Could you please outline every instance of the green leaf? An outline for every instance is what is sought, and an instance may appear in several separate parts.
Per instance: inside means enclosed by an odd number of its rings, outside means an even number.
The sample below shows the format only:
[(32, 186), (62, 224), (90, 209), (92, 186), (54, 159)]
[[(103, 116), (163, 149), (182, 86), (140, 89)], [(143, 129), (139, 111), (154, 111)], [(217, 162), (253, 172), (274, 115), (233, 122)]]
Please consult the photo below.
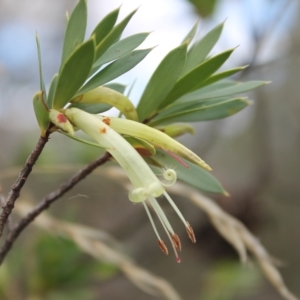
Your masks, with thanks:
[(40, 85), (40, 89), (43, 93), (43, 96), (45, 103), (47, 98), (46, 91), (43, 76), (42, 69), (41, 52), (39, 38), (37, 34), (36, 35), (36, 40), (38, 56), (39, 74)]
[(196, 9), (198, 14), (203, 18), (205, 18), (209, 17), (214, 13), (215, 9), (216, 6), (219, 1), (215, 0), (208, 0), (210, 1), (204, 0), (187, 0), (190, 2), (194, 5)]
[(144, 59), (147, 54), (153, 49), (151, 48), (147, 49), (133, 51), (121, 58), (113, 62), (106, 67), (89, 80), (78, 92), (76, 95), (79, 95), (89, 91), (114, 79), (125, 73), (137, 65), (140, 61)]
[(93, 64), (92, 72), (90, 73), (93, 73), (98, 69), (104, 64), (120, 58), (127, 54), (133, 50), (137, 47), (146, 39), (149, 34), (150, 33), (140, 33), (128, 37), (114, 44)]
[(50, 84), (49, 91), (48, 95), (47, 102), (49, 108), (52, 108), (53, 104), (53, 101), (56, 88), (57, 84), (58, 76), (58, 74), (55, 74), (52, 79)]
[(188, 73), (183, 77), (179, 79), (174, 87), (160, 107), (161, 109), (167, 106), (182, 96), (197, 89), (197, 87), (201, 84), (220, 68), (223, 64), (229, 57), (234, 50), (235, 49), (230, 49), (217, 55), (207, 60)]
[(211, 76), (201, 84), (198, 87), (198, 89), (206, 86), (211, 85), (216, 82), (223, 80), (223, 79), (233, 75), (245, 69), (248, 66), (243, 66), (235, 68), (234, 68), (227, 70), (214, 74)]
[(45, 137), (45, 135), (50, 123), (49, 115), (49, 111), (46, 104), (45, 103), (43, 97), (43, 91), (40, 91), (36, 93), (33, 98), (33, 105), (35, 113), (38, 123), (40, 130), (41, 136), (44, 137)]
[(233, 99), (216, 99), (215, 103), (212, 99), (206, 102), (185, 103), (181, 103), (182, 107), (182, 111), (160, 118), (158, 118), (149, 123), (149, 126), (155, 126), (163, 124), (167, 124), (175, 122), (197, 122), (225, 118), (234, 114), (252, 103), (242, 98), (235, 98)]
[(87, 9), (86, 0), (79, 0), (78, 4), (75, 7), (71, 14), (67, 24), (64, 40), (63, 50), (62, 54), (61, 69), (63, 68), (64, 64), (77, 46), (78, 46), (83, 42), (85, 34), (87, 21)]
[(115, 24), (117, 20), (119, 13), (120, 8), (117, 8), (105, 16), (98, 24), (93, 31), (91, 35), (91, 36), (95, 35), (96, 45), (98, 45), (108, 34), (111, 31)]
[(144, 91), (140, 101), (137, 109), (140, 121), (142, 121), (156, 111), (156, 110), (174, 86), (177, 80), (185, 62), (187, 48), (187, 44), (183, 44), (169, 52), (156, 69), (148, 83)]
[(188, 43), (186, 44), (190, 44), (190, 43), (193, 39), (194, 38), (197, 31), (198, 26), (199, 22), (198, 20), (194, 25), (190, 31), (184, 39), (181, 44)]
[(201, 40), (194, 44), (188, 52), (187, 56), (187, 60), (185, 65), (182, 71), (182, 75), (184, 75), (204, 61), (205, 59), (217, 42), (222, 32), (224, 26), (224, 22), (214, 28), (204, 36)]
[(179, 101), (182, 102), (197, 100), (201, 100), (205, 99), (221, 97), (233, 95), (242, 93), (255, 89), (268, 83), (269, 82), (259, 81), (250, 81), (248, 82), (235, 82), (230, 85), (231, 86), (226, 86), (222, 88), (217, 89), (217, 88), (207, 90), (203, 89), (200, 89), (193, 92), (182, 97)]
[(216, 178), (207, 171), (202, 168), (187, 161), (181, 158), (186, 164), (190, 166), (189, 170), (172, 157), (163, 151), (158, 149), (157, 148), (155, 156), (154, 155), (153, 159), (165, 167), (172, 166), (176, 171), (178, 175), (178, 179), (202, 191), (207, 192), (216, 193), (227, 194), (223, 187)]
[(78, 47), (71, 55), (67, 60), (63, 66), (59, 74), (57, 81), (57, 85), (56, 89), (53, 103), (53, 107), (58, 110), (64, 107), (75, 94), (87, 79), (89, 73), (91, 69), (94, 59), (94, 39), (92, 38), (87, 41)]
[(132, 12), (110, 31), (107, 35), (96, 47), (96, 57), (95, 55), (96, 60), (104, 54), (112, 44), (116, 42), (120, 37), (128, 23), (137, 10), (135, 10)]

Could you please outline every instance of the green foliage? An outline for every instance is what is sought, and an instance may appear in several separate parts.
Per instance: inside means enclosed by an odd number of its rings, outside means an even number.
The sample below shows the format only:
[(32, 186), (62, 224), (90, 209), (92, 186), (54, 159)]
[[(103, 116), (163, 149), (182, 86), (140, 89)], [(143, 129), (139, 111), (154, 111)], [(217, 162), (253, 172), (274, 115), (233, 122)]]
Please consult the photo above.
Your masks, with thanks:
[(177, 80), (184, 65), (186, 57), (187, 44), (183, 44), (169, 52), (159, 65), (153, 74), (149, 82), (146, 87), (144, 92), (141, 98), (137, 109), (140, 121), (142, 121), (153, 114), (173, 88)]
[(221, 23), (210, 31), (199, 41), (193, 44), (191, 48), (189, 49), (187, 57), (187, 60), (182, 72), (182, 75), (186, 74), (194, 68), (205, 60), (207, 56), (218, 41), (223, 29), (225, 23)]
[[(22, 249), (15, 249), (16, 252), (12, 253), (13, 257), (7, 260), (5, 265), (0, 271), (0, 293), (1, 299), (5, 299), (5, 291), (11, 287), (8, 283), (14, 281), (14, 288), (21, 290), (30, 298), (36, 298), (48, 300), (55, 299), (94, 299), (95, 293), (91, 284), (91, 279), (103, 280), (108, 279), (116, 275), (118, 270), (115, 266), (95, 261), (95, 260), (82, 252), (72, 241), (58, 237), (54, 237), (48, 234), (43, 233), (43, 235), (38, 235), (32, 244), (24, 243)], [(29, 253), (32, 259), (22, 260), (24, 253)], [(24, 276), (24, 269), (28, 272), (29, 276)]]
[[(177, 128), (175, 122), (196, 122), (212, 120), (229, 117), (251, 104), (240, 94), (256, 88), (267, 83), (258, 81), (242, 82), (231, 81), (226, 78), (244, 69), (245, 66), (222, 70), (220, 69), (235, 49), (229, 49), (211, 57), (210, 52), (218, 41), (224, 26), (224, 22), (218, 25), (210, 31), (200, 40), (193, 42), (197, 29), (198, 23), (196, 23), (179, 46), (171, 50), (162, 60), (151, 77), (140, 99), (137, 109), (139, 121), (153, 127)], [(62, 61), (59, 72), (53, 77), (48, 93), (47, 100), (42, 75), (40, 46), (37, 38), (39, 60), (40, 88), (44, 93), (38, 93), (39, 97), (44, 96), (45, 100), (35, 97), (34, 104), (39, 125), (41, 129), (41, 134), (45, 134), (49, 124), (47, 108), (54, 108), (63, 112), (64, 107), (75, 107), (94, 114), (102, 113), (114, 106), (119, 108), (119, 104), (108, 101), (109, 105), (105, 103), (80, 103), (80, 99), (75, 103), (70, 103), (73, 97), (77, 97), (98, 87), (104, 85), (121, 93), (125, 92), (126, 86), (110, 82), (130, 70), (143, 60), (152, 49), (135, 50), (146, 39), (149, 33), (140, 33), (121, 39), (121, 35), (136, 11), (134, 10), (116, 25), (120, 8), (116, 9), (103, 18), (92, 32), (89, 39), (84, 41), (87, 17), (86, 0), (79, 0), (70, 17), (67, 24), (62, 55)], [(183, 181), (203, 191), (218, 193), (226, 193), (218, 181), (206, 171), (193, 165), (188, 169), (183, 166), (160, 150), (155, 152), (152, 144), (147, 144), (143, 141), (125, 137), (134, 145), (153, 155), (152, 162), (163, 166), (170, 165), (176, 165)], [(78, 141), (94, 146), (97, 144), (74, 137)], [(180, 135), (192, 130), (190, 126), (188, 130), (176, 130)]]
[(94, 62), (95, 48), (94, 44), (95, 42), (93, 37), (86, 42), (77, 47), (73, 53), (69, 56), (65, 63), (64, 63), (58, 76), (56, 88), (54, 96), (53, 104), (53, 108), (60, 109), (64, 107), (71, 99), (76, 93), (86, 80), (87, 77), (90, 72), (93, 62)]
[(134, 50), (136, 48), (148, 37), (149, 33), (139, 33), (141, 34), (136, 34), (123, 39), (119, 41), (114, 44), (94, 63), (93, 67), (92, 72), (98, 69), (103, 65), (107, 63), (120, 58)]
[(189, 0), (195, 7), (197, 11), (198, 14), (202, 17), (208, 17), (212, 15), (215, 9), (218, 0), (208, 0), (210, 1), (204, 0)]
[(65, 34), (62, 54), (61, 67), (62, 68), (67, 60), (75, 49), (83, 42), (85, 35), (86, 28), (87, 22), (87, 7), (86, 0), (79, 0), (78, 4), (75, 7), (70, 17), (67, 21), (67, 25)]
[(90, 79), (76, 94), (79, 95), (89, 91), (110, 81), (116, 78), (125, 73), (137, 65), (140, 61), (144, 59), (152, 49), (135, 50), (131, 52), (117, 60), (116, 60), (107, 66), (102, 70)]
[(201, 291), (201, 299), (210, 300), (226, 300), (237, 299), (240, 297), (246, 298), (248, 297), (252, 298), (255, 294), (261, 283), (261, 276), (258, 270), (255, 266), (252, 266), (245, 271), (245, 267), (238, 262), (229, 260), (219, 262), (210, 270), (206, 274), (203, 284), (203, 288)]
[(96, 54), (96, 60), (98, 60), (109, 48), (112, 45), (117, 41), (118, 41), (122, 33), (126, 27), (128, 23), (132, 17), (136, 12), (136, 10), (135, 10), (129, 14), (126, 18), (112, 29), (101, 41), (97, 41)]
[(202, 63), (185, 75), (179, 79), (173, 89), (162, 103), (161, 102), (160, 109), (165, 107), (184, 95), (195, 90), (216, 71), (222, 66), (225, 61), (226, 61), (233, 51), (233, 48), (224, 52), (209, 59)]
[(101, 20), (93, 31), (91, 35), (92, 36), (94, 35), (96, 39), (96, 44), (98, 45), (109, 33), (113, 28), (117, 20), (119, 13), (120, 8), (118, 8), (111, 12), (107, 15)]
[(38, 59), (39, 71), (40, 89), (43, 93), (44, 102), (46, 102), (45, 100), (47, 99), (45, 85), (43, 77), (42, 68), (42, 63), (41, 54), (40, 43), (37, 33), (36, 35), (36, 41), (37, 45)]

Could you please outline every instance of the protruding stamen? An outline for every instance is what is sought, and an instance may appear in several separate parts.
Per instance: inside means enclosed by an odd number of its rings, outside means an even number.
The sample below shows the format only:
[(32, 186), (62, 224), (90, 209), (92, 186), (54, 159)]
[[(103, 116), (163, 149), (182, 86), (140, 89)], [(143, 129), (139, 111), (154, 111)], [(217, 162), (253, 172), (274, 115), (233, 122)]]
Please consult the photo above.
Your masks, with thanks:
[(164, 192), (164, 195), (167, 199), (175, 211), (182, 221), (187, 228), (189, 224), (187, 222), (178, 208), (172, 199), (168, 194), (167, 192)]
[(168, 232), (170, 232), (173, 236), (174, 232), (174, 231), (165, 214), (155, 198), (152, 196), (151, 196), (148, 198), (150, 202), (156, 213), (160, 219), (163, 225), (164, 224), (166, 227)]
[(176, 248), (177, 249), (180, 251), (181, 251), (181, 242), (178, 235), (176, 234), (174, 234), (171, 236), (173, 241)]
[(158, 241), (162, 241), (156, 227), (151, 215), (151, 214), (148, 208), (146, 203), (144, 202), (142, 202), (148, 216), (151, 224), (156, 235), (158, 239)]
[(164, 243), (163, 240), (158, 240), (158, 244), (160, 248), (165, 255), (168, 255), (168, 249)]
[(187, 225), (188, 224), (186, 228), (187, 232), (187, 233), (189, 237), (193, 243), (196, 243), (196, 240), (193, 229), (189, 223), (187, 221)]
[[(172, 238), (176, 234), (174, 233), (172, 228), (171, 227), (172, 231), (171, 233), (168, 228), (163, 217), (167, 220), (162, 210), (157, 202), (156, 203), (160, 210), (161, 210), (162, 214), (157, 211), (154, 200), (156, 201), (156, 199), (152, 197), (149, 197), (150, 202), (152, 205), (167, 235), (172, 245), (176, 259), (177, 263), (181, 262), (180, 258), (177, 252), (177, 246), (175, 242)], [(170, 233), (172, 234), (172, 237), (171, 237)]]

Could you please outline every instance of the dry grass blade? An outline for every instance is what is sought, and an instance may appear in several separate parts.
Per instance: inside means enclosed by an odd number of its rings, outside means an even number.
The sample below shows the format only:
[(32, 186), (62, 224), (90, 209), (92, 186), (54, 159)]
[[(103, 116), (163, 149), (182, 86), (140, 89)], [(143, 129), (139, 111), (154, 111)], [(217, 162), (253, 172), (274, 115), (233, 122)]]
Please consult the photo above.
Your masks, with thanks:
[[(282, 296), (285, 300), (300, 300), (296, 296), (291, 293), (286, 286), (278, 270), (274, 265), (274, 261), (263, 246), (243, 224), (220, 208), (213, 200), (203, 195), (198, 191), (182, 183), (177, 183), (169, 188), (167, 190), (183, 197), (188, 198), (197, 206), (206, 213), (212, 223), (221, 235), (235, 248), (239, 255), (241, 260), (243, 263), (247, 261), (247, 250), (254, 255), (261, 267), (265, 275), (270, 282)], [(123, 172), (118, 168), (111, 167), (111, 168), (106, 169), (107, 174), (113, 178), (124, 179), (125, 177)]]
[[(171, 285), (165, 280), (152, 274), (146, 270), (136, 265), (132, 259), (126, 255), (122, 253), (120, 244), (116, 242), (113, 238), (106, 233), (88, 227), (57, 220), (46, 213), (44, 213), (38, 216), (33, 223), (36, 226), (43, 229), (62, 236), (75, 242), (81, 250), (98, 260), (110, 263), (119, 267), (132, 282), (141, 289), (146, 292), (164, 299), (175, 300), (180, 300), (181, 298)], [(23, 216), (29, 213), (33, 207), (27, 203), (22, 202), (17, 205), (15, 209), (16, 212)]]
[(218, 231), (238, 252), (242, 261), (246, 261), (247, 257), (247, 250), (255, 256), (265, 275), (273, 286), (274, 286), (284, 299), (289, 300), (300, 300), (288, 290), (279, 272), (275, 266), (273, 260), (264, 247), (242, 223), (224, 211), (211, 199), (201, 194), (188, 186), (181, 184), (177, 184), (169, 190), (177, 194), (188, 198), (205, 212), (210, 219), (212, 223)]

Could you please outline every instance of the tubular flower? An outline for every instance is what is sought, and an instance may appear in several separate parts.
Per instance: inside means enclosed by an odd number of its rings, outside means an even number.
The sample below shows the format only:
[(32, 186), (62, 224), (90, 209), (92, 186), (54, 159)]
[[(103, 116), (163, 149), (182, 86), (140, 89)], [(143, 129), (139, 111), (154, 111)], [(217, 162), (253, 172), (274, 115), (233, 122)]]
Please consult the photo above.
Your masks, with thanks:
[(163, 174), (166, 183), (161, 183), (147, 164), (134, 148), (121, 136), (110, 127), (95, 116), (75, 108), (65, 109), (64, 114), (74, 126), (80, 129), (106, 149), (117, 161), (127, 174), (134, 187), (129, 193), (129, 200), (135, 203), (142, 203), (150, 220), (151, 224), (158, 239), (158, 243), (162, 251), (168, 255), (168, 250), (165, 244), (161, 238), (155, 225), (148, 207), (149, 204), (157, 215), (173, 247), (177, 262), (181, 262), (177, 252), (181, 250), (181, 245), (179, 237), (174, 231), (165, 214), (159, 204), (156, 198), (162, 195), (164, 195), (185, 225), (189, 238), (194, 242), (196, 241), (192, 228), (183, 216), (174, 202), (165, 190), (163, 185), (170, 185), (176, 182), (177, 176), (175, 171), (171, 169), (165, 170)]
[(205, 169), (210, 171), (211, 170), (210, 166), (206, 163), (192, 151), (169, 136), (161, 131), (141, 123), (126, 119), (117, 118), (111, 117), (107, 117), (99, 115), (95, 116), (100, 119), (120, 134), (124, 134), (145, 140), (164, 150), (168, 152), (172, 152)]

